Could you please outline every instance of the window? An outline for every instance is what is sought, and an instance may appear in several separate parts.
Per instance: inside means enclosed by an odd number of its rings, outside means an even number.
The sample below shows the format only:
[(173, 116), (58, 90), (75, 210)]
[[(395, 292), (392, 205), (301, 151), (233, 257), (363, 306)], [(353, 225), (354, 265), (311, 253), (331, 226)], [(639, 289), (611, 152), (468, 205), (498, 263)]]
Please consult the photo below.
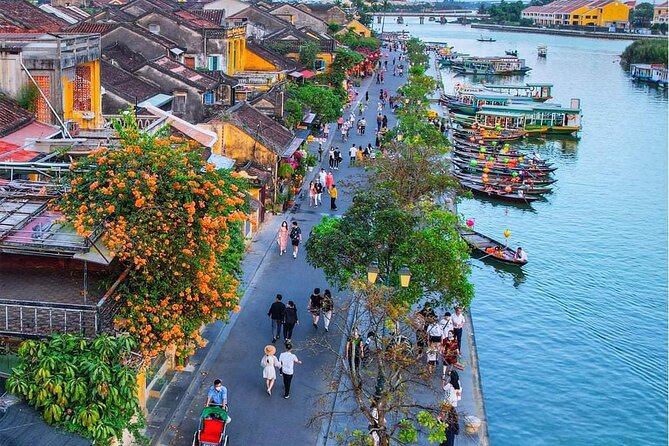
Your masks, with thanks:
[(208, 69), (211, 71), (219, 71), (223, 69), (221, 61), (222, 59), (223, 58), (219, 55), (211, 55), (213, 56), (208, 56)]
[(160, 25), (156, 23), (152, 23), (150, 24), (149, 25), (149, 31), (154, 34), (160, 34)]
[(91, 104), (91, 68), (88, 66), (76, 66), (75, 73), (73, 99), (73, 109), (79, 111), (90, 111), (92, 107)]
[(214, 105), (215, 99), (215, 95), (213, 91), (209, 91), (203, 94), (203, 103), (206, 105)]
[(314, 64), (314, 69), (319, 72), (324, 72), (326, 67), (326, 63), (325, 60), (321, 59), (315, 59)]
[[(37, 116), (37, 120), (42, 122), (49, 123), (51, 122), (51, 113), (47, 103), (40, 93), (37, 98), (36, 108)], [(50, 101), (51, 95), (51, 86), (50, 77), (47, 75), (34, 75), (35, 82), (39, 88)]]
[(174, 92), (174, 97), (172, 103), (172, 111), (176, 113), (182, 113), (186, 111), (186, 102), (187, 94), (184, 92)]
[(195, 57), (193, 56), (184, 56), (184, 65), (192, 69), (195, 69)]

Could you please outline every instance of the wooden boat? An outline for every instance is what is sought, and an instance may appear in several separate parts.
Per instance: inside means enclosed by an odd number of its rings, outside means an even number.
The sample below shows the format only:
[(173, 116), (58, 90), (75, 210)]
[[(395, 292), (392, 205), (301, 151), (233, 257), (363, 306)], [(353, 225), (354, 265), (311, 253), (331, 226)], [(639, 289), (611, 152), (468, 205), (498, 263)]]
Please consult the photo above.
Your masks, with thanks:
[(545, 45), (539, 45), (537, 48), (538, 53), (538, 57), (541, 57), (546, 58), (547, 56), (547, 46)]
[[(479, 175), (486, 173), (489, 175), (512, 176), (513, 172), (517, 172), (521, 179), (524, 177), (529, 178), (535, 181), (548, 179), (551, 172), (549, 171), (534, 170), (528, 169), (518, 169), (520, 168), (513, 169), (506, 167), (486, 167), (484, 163), (473, 166), (468, 162), (460, 160), (456, 157), (452, 157), (451, 162), (457, 167), (467, 173)], [(487, 172), (483, 170), (487, 168)]]
[(460, 61), (452, 63), (451, 69), (461, 74), (486, 75), (523, 75), (532, 69), (525, 65), (525, 60), (514, 57), (507, 56), (505, 57), (463, 57)]
[(506, 55), (511, 56), (517, 57), (518, 55), (518, 51), (516, 50), (512, 50), (510, 51), (508, 50), (504, 52)]
[(525, 194), (532, 195), (540, 195), (548, 193), (552, 193), (552, 188), (544, 185), (540, 185), (524, 183), (513, 183), (509, 180), (490, 179), (486, 182), (483, 181), (482, 177), (468, 174), (457, 174), (456, 172), (455, 176), (458, 180), (475, 184), (485, 187), (485, 185), (489, 185), (497, 189), (503, 190), (507, 187), (511, 188), (511, 193), (517, 193), (520, 188)]
[(497, 199), (499, 200), (513, 202), (528, 203), (539, 200), (541, 197), (534, 195), (525, 195), (521, 196), (516, 193), (507, 193), (502, 190), (492, 189), (494, 190), (485, 190), (487, 187), (473, 183), (464, 181), (460, 181), (460, 185), (464, 188), (470, 190), (475, 194)]
[[(532, 179), (534, 185), (538, 187), (544, 187), (548, 186), (557, 182), (557, 180), (552, 178), (546, 177), (541, 177), (533, 178), (529, 177)], [(489, 181), (503, 181), (510, 182), (513, 177), (508, 174), (499, 174), (489, 173), (488, 175)], [(460, 175), (461, 176), (471, 175), (477, 178), (481, 178), (482, 172), (477, 172), (473, 174), (466, 169), (462, 169), (454, 165), (454, 175), (456, 176)]]
[[(579, 99), (572, 99), (569, 107), (562, 107), (558, 104), (547, 103), (539, 104), (534, 103), (520, 104), (513, 104), (506, 106), (484, 106), (476, 113), (474, 120), (477, 126), (490, 129), (523, 130), (530, 134), (551, 134), (576, 135), (581, 129), (581, 111)], [(475, 127), (474, 123), (470, 121), (468, 126)]]
[(490, 37), (485, 37), (481, 36), (481, 37), (477, 39), (477, 41), (482, 42), (495, 42), (496, 40)]
[[(521, 267), (527, 263), (527, 261), (514, 260), (515, 254), (514, 250), (499, 242), (476, 231), (468, 229), (460, 229), (459, 231), (460, 235), (463, 239), (472, 249), (481, 253), (487, 258), (509, 264), (516, 265)], [(498, 248), (502, 251), (503, 257), (492, 255), (488, 252), (489, 247), (493, 249)]]
[[(549, 174), (557, 170), (557, 167), (553, 166), (536, 165), (527, 163), (520, 163), (516, 162), (514, 167), (505, 166), (505, 165), (496, 159), (492, 162), (493, 166), (489, 170), (498, 170), (504, 173), (509, 174), (514, 171), (518, 172), (523, 171), (531, 172), (534, 175)], [(463, 158), (456, 156), (452, 156), (452, 162), (461, 166), (465, 165), (471, 167), (479, 168), (483, 169), (485, 167), (485, 161), (472, 158)], [(473, 161), (477, 161), (474, 166), (471, 165)]]
[(518, 98), (523, 98), (530, 99), (535, 102), (544, 102), (553, 98), (552, 93), (553, 84), (547, 83), (526, 83), (523, 85), (512, 85), (490, 84), (483, 85), (483, 89), (498, 93), (505, 93), (512, 97), (512, 102), (520, 102)]
[[(514, 153), (495, 151), (496, 152), (490, 151), (483, 152), (473, 149), (469, 150), (465, 149), (464, 150), (456, 145), (451, 152), (462, 160), (467, 161), (474, 159), (480, 162), (490, 161), (491, 156), (493, 158), (495, 163), (502, 165), (505, 157), (517, 164), (519, 164), (528, 168), (532, 166), (545, 167), (552, 167), (554, 164), (547, 160), (534, 160), (531, 155), (515, 152)], [(525, 164), (525, 160), (531, 161)]]
[(474, 136), (478, 139), (504, 141), (511, 141), (520, 139), (525, 137), (527, 133), (521, 129), (506, 129), (498, 130), (486, 128), (479, 128), (478, 124), (475, 119), (467, 116), (459, 115), (452, 113), (448, 113), (452, 123), (460, 125), (463, 128), (459, 129), (454, 127), (454, 132), (458, 132), (469, 137)]

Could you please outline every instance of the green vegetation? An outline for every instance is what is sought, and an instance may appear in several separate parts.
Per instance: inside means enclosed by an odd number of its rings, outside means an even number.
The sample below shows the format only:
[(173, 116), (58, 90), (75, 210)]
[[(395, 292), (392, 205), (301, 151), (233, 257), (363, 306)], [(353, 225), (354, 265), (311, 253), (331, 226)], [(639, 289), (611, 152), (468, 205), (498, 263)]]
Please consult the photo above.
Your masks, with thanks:
[(37, 102), (39, 95), (39, 91), (36, 85), (32, 83), (27, 83), (22, 86), (18, 93), (17, 101), (22, 108), (32, 113), (36, 112)]
[(328, 24), (328, 32), (333, 35), (342, 29), (342, 27), (340, 24), (333, 22), (332, 22)]
[(636, 4), (636, 6), (630, 12), (630, 18), (629, 18), (631, 25), (635, 28), (649, 28), (653, 19), (654, 12), (654, 8), (653, 4), (647, 2)]
[(284, 108), (285, 115), (284, 120), (289, 128), (295, 128), (302, 120), (304, 116), (304, 110), (301, 102), (295, 99), (288, 99)]
[(137, 344), (131, 336), (123, 335), (115, 338), (107, 335), (101, 335), (91, 341), (73, 335), (63, 334), (39, 341), (27, 340), (20, 347), (18, 353), (20, 362), (6, 382), (8, 391), (25, 398), (28, 404), (36, 408), (43, 416), (46, 422), (91, 439), (98, 444), (109, 444), (114, 438), (121, 439), (123, 432), (127, 430), (140, 439), (139, 429), (143, 426), (143, 415), (137, 400), (137, 370), (132, 364), (138, 364), (131, 355)]
[(310, 69), (314, 69), (314, 64), (319, 48), (318, 44), (313, 42), (302, 44), (299, 49), (299, 61), (305, 66)]
[(349, 30), (346, 32), (340, 34), (336, 36), (336, 40), (341, 43), (354, 50), (359, 50), (363, 49), (374, 52), (380, 48), (380, 40), (374, 37), (362, 37), (353, 31)]
[(641, 63), (668, 64), (668, 53), (666, 40), (661, 40), (638, 40), (629, 45), (624, 51), (621, 56), (621, 63), (628, 65), (636, 63)]
[(487, 20), (491, 23), (500, 24), (520, 24), (522, 10), (528, 6), (521, 1), (511, 2), (507, 2), (503, 0), (497, 4), (482, 5), (479, 9), (479, 12), (483, 14), (489, 14), (491, 17)]
[(291, 85), (288, 90), (289, 97), (299, 102), (303, 107), (303, 109), (307, 109), (316, 114), (316, 119), (320, 122), (330, 122), (335, 120), (340, 114), (344, 104), (342, 97), (333, 89), (328, 87), (315, 85), (311, 83), (306, 83), (302, 85)]
[(285, 42), (276, 42), (272, 43), (269, 43), (265, 45), (267, 49), (281, 55), (285, 55), (291, 52), (293, 45), (289, 43)]

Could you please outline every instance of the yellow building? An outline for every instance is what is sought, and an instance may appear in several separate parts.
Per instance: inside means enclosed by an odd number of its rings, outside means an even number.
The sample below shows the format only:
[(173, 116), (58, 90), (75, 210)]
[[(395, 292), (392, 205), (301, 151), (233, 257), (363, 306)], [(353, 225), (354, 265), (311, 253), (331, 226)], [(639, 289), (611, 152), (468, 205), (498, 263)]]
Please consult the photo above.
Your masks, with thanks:
[(668, 21), (669, 8), (668, 7), (668, 2), (665, 2), (661, 4), (654, 7), (654, 14), (652, 23), (667, 23)]
[(367, 27), (357, 20), (354, 19), (345, 24), (341, 30), (336, 33), (336, 35), (342, 34), (351, 31), (357, 34), (362, 37), (372, 37), (372, 31)]
[(629, 18), (630, 6), (617, 0), (558, 0), (542, 6), (531, 6), (522, 10), (521, 18), (532, 20), (536, 25), (555, 26), (565, 25), (576, 26), (616, 27), (621, 28), (628, 24)]

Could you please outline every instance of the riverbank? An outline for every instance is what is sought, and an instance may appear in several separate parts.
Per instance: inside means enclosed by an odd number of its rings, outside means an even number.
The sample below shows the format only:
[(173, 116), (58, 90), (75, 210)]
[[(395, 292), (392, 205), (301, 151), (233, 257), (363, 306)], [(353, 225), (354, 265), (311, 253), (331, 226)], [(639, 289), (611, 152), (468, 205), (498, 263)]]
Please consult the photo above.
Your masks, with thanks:
[(484, 29), (496, 31), (527, 33), (555, 35), (577, 37), (595, 38), (613, 40), (652, 40), (667, 39), (667, 36), (639, 34), (623, 33), (608, 33), (588, 31), (582, 31), (559, 29), (539, 28), (533, 27), (515, 26), (488, 24), (471, 24), (471, 28), (476, 29)]

